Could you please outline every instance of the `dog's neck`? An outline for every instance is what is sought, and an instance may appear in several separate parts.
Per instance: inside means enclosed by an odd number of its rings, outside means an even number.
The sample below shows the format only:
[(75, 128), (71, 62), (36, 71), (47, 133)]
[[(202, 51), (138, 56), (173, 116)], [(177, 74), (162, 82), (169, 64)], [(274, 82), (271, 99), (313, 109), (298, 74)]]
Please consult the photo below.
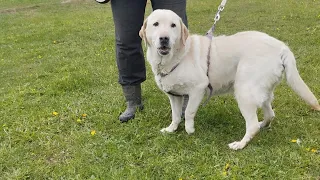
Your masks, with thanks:
[[(163, 77), (167, 75), (173, 71), (182, 61), (182, 60), (186, 55), (190, 47), (190, 43), (189, 40), (191, 38), (188, 38), (183, 46), (181, 45), (179, 49), (172, 49), (172, 51), (169, 55), (163, 56), (159, 55), (156, 49), (154, 48), (149, 47), (147, 53), (148, 54), (150, 54), (150, 56), (148, 56), (148, 60), (150, 63), (152, 67), (152, 69), (155, 75), (159, 75), (162, 77)], [(149, 57), (153, 57), (153, 59), (149, 59)]]

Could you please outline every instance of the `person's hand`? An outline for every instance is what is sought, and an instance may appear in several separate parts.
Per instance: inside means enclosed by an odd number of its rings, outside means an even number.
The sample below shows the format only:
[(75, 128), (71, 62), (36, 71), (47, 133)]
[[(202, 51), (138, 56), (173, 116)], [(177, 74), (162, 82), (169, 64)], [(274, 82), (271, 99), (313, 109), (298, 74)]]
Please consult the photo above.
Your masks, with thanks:
[(102, 4), (107, 3), (111, 0), (94, 0), (97, 2)]

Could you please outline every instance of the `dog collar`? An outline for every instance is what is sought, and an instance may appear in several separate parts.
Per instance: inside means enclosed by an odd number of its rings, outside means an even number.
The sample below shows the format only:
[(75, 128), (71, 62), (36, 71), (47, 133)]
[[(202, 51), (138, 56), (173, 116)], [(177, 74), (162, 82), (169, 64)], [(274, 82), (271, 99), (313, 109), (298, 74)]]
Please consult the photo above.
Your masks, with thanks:
[(161, 72), (157, 75), (160, 75), (160, 77), (164, 77), (168, 75), (176, 69), (180, 63), (179, 63), (174, 66), (173, 67), (168, 73), (163, 73)]

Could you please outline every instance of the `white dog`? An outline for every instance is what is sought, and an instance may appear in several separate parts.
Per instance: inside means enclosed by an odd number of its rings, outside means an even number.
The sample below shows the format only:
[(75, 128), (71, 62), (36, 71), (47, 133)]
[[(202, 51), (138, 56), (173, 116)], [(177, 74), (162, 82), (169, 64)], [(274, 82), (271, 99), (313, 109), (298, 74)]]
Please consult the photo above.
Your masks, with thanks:
[[(241, 32), (231, 36), (225, 36), (215, 37), (211, 40), (205, 36), (193, 35), (189, 35), (187, 28), (177, 14), (169, 10), (155, 10), (145, 21), (139, 33), (140, 37), (144, 40), (147, 46), (147, 58), (152, 68), (156, 82), (160, 89), (166, 93), (170, 100), (172, 111), (172, 123), (167, 127), (161, 130), (163, 132), (172, 132), (176, 130), (181, 120), (181, 115), (183, 99), (182, 95), (189, 95), (189, 101), (185, 113), (185, 129), (188, 134), (195, 132), (194, 123), (194, 118), (205, 93), (209, 91), (214, 95), (234, 92), (234, 94), (241, 112), (246, 122), (246, 132), (241, 141), (236, 141), (229, 144), (230, 148), (236, 150), (244, 148), (251, 139), (258, 133), (260, 128), (268, 126), (275, 115), (271, 105), (273, 98), (273, 91), (276, 85), (281, 81), (283, 72), (285, 72), (287, 81), (291, 88), (307, 103), (314, 109), (320, 111), (320, 107), (318, 101), (301, 78), (296, 67), (296, 62), (293, 54), (287, 46), (282, 42), (264, 33), (251, 31), (247, 32)], [(257, 108), (263, 108), (264, 120), (259, 122), (257, 116)]]

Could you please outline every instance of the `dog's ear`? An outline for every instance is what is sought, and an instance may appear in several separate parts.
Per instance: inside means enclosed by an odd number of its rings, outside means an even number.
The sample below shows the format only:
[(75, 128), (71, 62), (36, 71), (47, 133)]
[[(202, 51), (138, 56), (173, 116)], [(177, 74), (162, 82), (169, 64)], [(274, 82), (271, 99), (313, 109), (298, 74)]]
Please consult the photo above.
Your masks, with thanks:
[(148, 41), (147, 40), (146, 33), (147, 19), (145, 19), (143, 24), (139, 32), (139, 35), (144, 42), (145, 46), (149, 45)]
[(189, 32), (187, 28), (183, 22), (181, 18), (180, 17), (181, 32), (181, 42), (184, 46), (186, 42), (186, 41), (189, 36)]

